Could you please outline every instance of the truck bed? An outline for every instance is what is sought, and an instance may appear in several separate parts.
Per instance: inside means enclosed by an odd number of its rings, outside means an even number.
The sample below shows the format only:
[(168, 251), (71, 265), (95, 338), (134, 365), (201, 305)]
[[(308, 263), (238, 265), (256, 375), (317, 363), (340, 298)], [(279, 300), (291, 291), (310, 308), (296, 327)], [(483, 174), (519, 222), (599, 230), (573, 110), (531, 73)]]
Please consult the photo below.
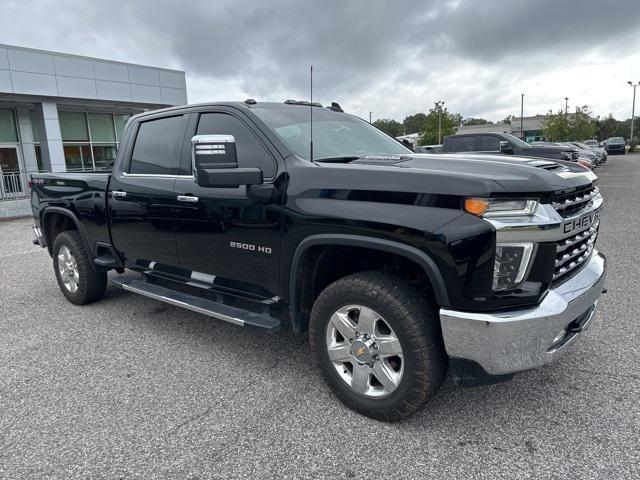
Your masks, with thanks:
[(40, 213), (46, 208), (65, 209), (71, 212), (76, 218), (80, 228), (84, 231), (88, 242), (88, 247), (95, 251), (96, 242), (109, 243), (108, 218), (106, 194), (111, 174), (110, 172), (91, 171), (91, 172), (57, 173), (38, 173), (31, 176), (32, 191), (31, 196), (31, 205), (37, 225), (42, 228)]

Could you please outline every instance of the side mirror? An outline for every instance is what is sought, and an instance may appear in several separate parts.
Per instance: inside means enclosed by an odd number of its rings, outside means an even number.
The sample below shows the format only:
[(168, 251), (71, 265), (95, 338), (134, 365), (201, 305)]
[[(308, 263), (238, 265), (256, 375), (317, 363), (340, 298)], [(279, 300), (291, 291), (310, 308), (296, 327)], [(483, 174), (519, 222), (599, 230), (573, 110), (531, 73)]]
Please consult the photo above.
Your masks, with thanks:
[(507, 141), (500, 141), (500, 152), (504, 154), (513, 154), (514, 152), (513, 146)]
[(235, 140), (232, 135), (197, 135), (192, 137), (191, 142), (192, 165), (194, 176), (198, 184), (203, 187), (233, 188), (243, 185), (257, 185), (263, 183), (262, 171), (258, 168), (238, 168)]

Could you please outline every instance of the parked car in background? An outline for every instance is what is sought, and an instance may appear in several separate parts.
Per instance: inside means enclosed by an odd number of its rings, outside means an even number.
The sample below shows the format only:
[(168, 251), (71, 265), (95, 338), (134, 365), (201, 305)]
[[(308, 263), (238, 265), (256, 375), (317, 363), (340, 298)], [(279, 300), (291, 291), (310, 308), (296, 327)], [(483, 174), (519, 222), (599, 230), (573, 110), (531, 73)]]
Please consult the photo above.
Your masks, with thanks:
[(415, 152), (418, 153), (429, 153), (433, 154), (442, 153), (444, 147), (440, 144), (436, 145), (430, 145), (418, 146), (415, 148)]
[(587, 145), (591, 148), (597, 147), (595, 148), (601, 148), (601, 143), (594, 139), (590, 139), (585, 141), (581, 143), (583, 143)]
[(485, 154), (494, 154), (499, 153), (503, 154), (530, 157), (540, 157), (558, 160), (574, 161), (578, 161), (578, 149), (574, 147), (552, 145), (540, 147), (535, 147), (508, 133), (494, 132), (489, 133), (475, 133), (461, 134), (445, 137), (443, 145), (443, 153), (452, 153), (473, 152)]
[(573, 161), (589, 169), (593, 169), (597, 164), (597, 157), (588, 149), (581, 149), (567, 142), (556, 142), (536, 141), (531, 143), (532, 147), (537, 148), (547, 148), (554, 147), (567, 149), (572, 148), (577, 151), (577, 157)]
[(592, 147), (584, 143), (580, 142), (573, 142), (569, 142), (569, 143), (583, 150), (589, 151), (595, 154), (597, 158), (597, 164), (599, 165), (605, 163), (608, 157), (605, 149), (598, 146)]
[(613, 137), (606, 140), (605, 145), (606, 143), (606, 150), (608, 154), (626, 154), (625, 146), (626, 148), (625, 142), (623, 137)]
[[(592, 150), (588, 148), (584, 149), (576, 146), (570, 142), (559, 142), (559, 145), (563, 146), (572, 147), (578, 148), (578, 158), (577, 162), (590, 169), (595, 168), (598, 164), (598, 157)], [(586, 162), (590, 162), (588, 166)]]

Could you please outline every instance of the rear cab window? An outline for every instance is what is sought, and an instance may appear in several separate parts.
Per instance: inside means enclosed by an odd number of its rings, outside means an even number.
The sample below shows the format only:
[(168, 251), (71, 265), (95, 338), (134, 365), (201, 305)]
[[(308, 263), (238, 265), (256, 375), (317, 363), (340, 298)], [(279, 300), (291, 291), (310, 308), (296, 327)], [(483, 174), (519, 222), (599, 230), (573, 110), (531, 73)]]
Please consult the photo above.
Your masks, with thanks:
[(480, 151), (487, 152), (496, 152), (500, 151), (500, 143), (499, 139), (495, 136), (491, 135), (482, 135), (480, 143)]

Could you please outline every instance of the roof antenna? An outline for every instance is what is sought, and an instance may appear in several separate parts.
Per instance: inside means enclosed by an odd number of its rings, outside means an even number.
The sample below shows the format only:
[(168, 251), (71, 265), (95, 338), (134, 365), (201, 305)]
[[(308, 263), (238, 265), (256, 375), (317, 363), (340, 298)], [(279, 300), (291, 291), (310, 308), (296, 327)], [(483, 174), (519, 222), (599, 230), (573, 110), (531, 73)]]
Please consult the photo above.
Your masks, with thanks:
[(313, 67), (311, 64), (310, 69), (310, 161), (313, 162), (314, 155), (313, 150)]

